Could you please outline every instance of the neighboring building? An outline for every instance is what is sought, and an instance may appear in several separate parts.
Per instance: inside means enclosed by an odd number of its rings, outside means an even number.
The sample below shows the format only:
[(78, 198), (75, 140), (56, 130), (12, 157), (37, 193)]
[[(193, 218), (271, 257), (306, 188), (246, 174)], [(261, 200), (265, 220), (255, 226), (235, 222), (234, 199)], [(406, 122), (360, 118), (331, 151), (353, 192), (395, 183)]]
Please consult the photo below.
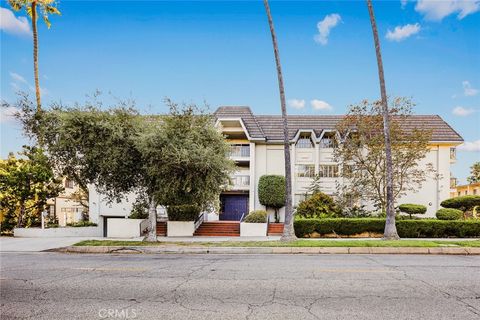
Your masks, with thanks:
[[(83, 215), (88, 213), (85, 207), (78, 201), (78, 197), (73, 195), (78, 195), (80, 191), (79, 187), (75, 184), (73, 180), (64, 178), (62, 182), (64, 187), (64, 191), (57, 197), (47, 201), (47, 205), (49, 206), (49, 213), (50, 217), (58, 219), (59, 226), (66, 226), (67, 223), (77, 222), (83, 219)], [(86, 203), (88, 202), (87, 196), (81, 198)]]
[[(266, 209), (259, 202), (257, 190), (258, 181), (262, 175), (271, 174), (284, 175), (284, 157), (282, 116), (266, 115), (254, 115), (248, 107), (220, 107), (215, 111), (216, 125), (222, 132), (232, 147), (230, 156), (236, 162), (237, 170), (232, 178), (233, 184), (220, 195), (221, 205), (220, 214), (214, 213), (207, 214), (207, 220), (238, 220), (250, 211), (258, 209)], [(336, 143), (335, 125), (344, 117), (340, 115), (288, 115), (288, 121), (291, 146), (292, 184), (292, 194), (294, 206), (304, 199), (306, 191), (316, 174), (321, 174), (322, 178), (320, 181), (323, 192), (331, 195), (335, 194), (338, 178), (338, 165), (333, 158), (333, 149)], [(456, 132), (438, 115), (413, 115), (403, 124), (408, 129), (425, 125), (433, 132), (428, 154), (419, 165), (432, 164), (438, 178), (430, 177), (423, 183), (423, 187), (417, 192), (411, 192), (399, 199), (397, 203), (413, 203), (426, 205), (428, 209), (426, 216), (433, 216), (443, 200), (450, 197), (450, 165), (455, 162), (455, 148), (464, 141), (462, 137)], [(90, 190), (90, 215), (92, 221), (102, 224), (102, 217), (125, 217), (129, 214), (133, 197), (119, 204), (107, 204), (97, 192)], [(282, 208), (280, 212), (281, 222), (284, 218), (284, 212)]]
[(456, 185), (451, 192), (450, 198), (451, 197), (453, 198), (456, 197), (468, 195), (480, 195), (480, 183), (475, 183), (471, 184), (461, 185)]

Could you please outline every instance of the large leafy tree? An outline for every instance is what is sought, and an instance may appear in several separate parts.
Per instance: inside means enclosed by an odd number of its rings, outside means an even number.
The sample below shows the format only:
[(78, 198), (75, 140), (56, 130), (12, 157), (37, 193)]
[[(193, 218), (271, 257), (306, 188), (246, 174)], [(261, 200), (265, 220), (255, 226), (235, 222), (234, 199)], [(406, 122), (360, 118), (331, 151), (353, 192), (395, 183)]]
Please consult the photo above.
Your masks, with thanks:
[(366, 0), (373, 34), (378, 69), (378, 73), (381, 97), (381, 102), (383, 121), (383, 128), (385, 155), (385, 172), (386, 200), (386, 221), (384, 233), (384, 239), (399, 239), (395, 222), (394, 195), (394, 177), (391, 146), (390, 127), (390, 123), (388, 103), (383, 66), (383, 62), (381, 54), (380, 42), (372, 2), (371, 0)]
[(284, 84), (277, 40), (268, 0), (264, 0), (264, 4), (267, 16), (271, 34), (275, 60), (279, 89), (283, 127), (284, 143), (284, 156), (286, 187), (285, 216), (285, 222), (283, 234), (281, 238), (282, 241), (292, 241), (296, 239), (295, 232), (294, 233), (292, 198), (292, 177), (291, 170), (290, 147), (287, 114), (286, 105)]
[(39, 220), (42, 211), (46, 209), (46, 204), (48, 199), (55, 197), (63, 190), (61, 180), (56, 178), (47, 158), (41, 149), (34, 147), (25, 146), (23, 152), (19, 153), (20, 157), (18, 158), (11, 153), (6, 160), (0, 160), (0, 212), (2, 216), (2, 231), (9, 230), (15, 226), (20, 227), (35, 225)]
[(233, 164), (228, 158), (228, 145), (215, 127), (211, 116), (200, 111), (194, 105), (180, 106), (167, 100), (171, 113), (161, 116), (141, 116), (134, 108), (133, 102), (122, 102), (107, 110), (96, 100), (83, 106), (66, 107), (54, 104), (49, 111), (36, 112), (28, 98), (24, 97), (18, 102), (23, 111), (18, 115), (28, 135), (43, 141), (49, 158), (59, 172), (74, 179), (79, 183), (85, 185), (92, 184), (102, 193), (112, 200), (120, 200), (128, 193), (133, 192), (147, 199), (149, 210), (149, 231), (146, 241), (156, 241), (156, 205), (193, 204), (205, 209), (217, 199), (222, 187), (228, 184)]
[(59, 9), (58, 11), (56, 0), (8, 0), (13, 10), (18, 11), (24, 9), (31, 19), (33, 36), (33, 58), (34, 68), (35, 90), (36, 94), (37, 110), (41, 110), (41, 96), (39, 80), (38, 55), (38, 38), (37, 23), (38, 17), (40, 14), (49, 29), (51, 25), (48, 15), (53, 14), (61, 15)]
[(468, 177), (467, 178), (468, 183), (472, 184), (475, 183), (480, 183), (480, 162), (476, 162), (470, 167), (471, 171), (470, 172), (470, 176)]
[[(387, 163), (385, 155), (385, 140), (383, 134), (383, 108), (380, 102), (373, 102), (363, 101), (357, 105), (351, 106), (348, 114), (338, 123), (337, 128), (341, 140), (334, 152), (335, 161), (342, 164), (340, 173), (343, 183), (338, 185), (339, 195), (371, 201), (384, 212), (388, 205), (387, 178), (386, 171)], [(408, 191), (415, 191), (420, 189), (422, 184), (430, 174), (433, 178), (438, 178), (434, 173), (433, 166), (429, 163), (425, 166), (418, 166), (419, 162), (427, 156), (431, 133), (427, 128), (406, 126), (412, 113), (412, 102), (405, 97), (392, 100), (388, 116), (392, 119), (389, 129), (391, 140), (392, 170), (394, 183), (392, 188), (394, 201)]]

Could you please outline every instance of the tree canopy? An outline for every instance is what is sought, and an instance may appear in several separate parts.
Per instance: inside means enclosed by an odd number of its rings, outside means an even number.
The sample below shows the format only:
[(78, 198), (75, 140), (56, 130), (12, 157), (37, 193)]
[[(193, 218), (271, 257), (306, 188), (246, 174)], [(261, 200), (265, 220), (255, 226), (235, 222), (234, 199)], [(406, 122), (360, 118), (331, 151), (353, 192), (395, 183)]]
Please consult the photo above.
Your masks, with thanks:
[(57, 196), (63, 189), (60, 179), (57, 179), (42, 150), (36, 147), (32, 147), (24, 146), (24, 151), (19, 153), (20, 159), (11, 153), (6, 160), (0, 160), (0, 208), (2, 227), (2, 231), (10, 230), (14, 227), (34, 226), (39, 223), (42, 211), (46, 209), (47, 200)]
[(475, 183), (480, 183), (480, 162), (476, 162), (469, 168), (471, 169), (470, 174), (469, 178), (468, 176), (467, 179), (468, 183), (472, 184)]
[[(370, 102), (365, 100), (358, 104), (351, 106), (347, 115), (338, 123), (337, 128), (341, 140), (334, 152), (334, 156), (337, 162), (342, 164), (340, 171), (340, 176), (345, 182), (337, 187), (339, 196), (346, 195), (373, 202), (380, 209), (384, 211), (386, 207), (386, 179), (385, 140), (383, 136), (383, 119), (381, 106), (379, 102)], [(431, 132), (425, 128), (408, 126), (407, 130), (402, 124), (409, 122), (409, 118), (412, 114), (413, 102), (407, 98), (394, 98), (390, 104), (390, 116), (392, 120), (390, 126), (391, 146), (393, 166), (393, 183), (394, 199), (398, 198), (408, 191), (414, 192), (419, 189), (430, 173), (435, 179), (433, 165), (429, 163), (419, 168), (418, 163), (427, 156)]]
[(169, 114), (156, 116), (141, 116), (132, 101), (120, 102), (106, 109), (97, 97), (83, 106), (77, 105), (70, 107), (54, 104), (49, 110), (36, 112), (32, 102), (25, 95), (16, 104), (23, 111), (16, 115), (21, 121), (27, 136), (42, 141), (50, 161), (56, 170), (63, 175), (71, 177), (84, 188), (91, 184), (111, 200), (121, 200), (124, 195), (133, 192), (148, 199), (151, 224), (150, 232), (154, 232), (155, 209), (157, 205), (195, 205), (203, 209), (214, 206), (223, 187), (229, 184), (229, 174), (234, 170), (234, 163), (228, 158), (229, 146), (215, 127), (212, 116), (194, 105), (179, 105), (167, 99), (166, 103), (170, 110)]

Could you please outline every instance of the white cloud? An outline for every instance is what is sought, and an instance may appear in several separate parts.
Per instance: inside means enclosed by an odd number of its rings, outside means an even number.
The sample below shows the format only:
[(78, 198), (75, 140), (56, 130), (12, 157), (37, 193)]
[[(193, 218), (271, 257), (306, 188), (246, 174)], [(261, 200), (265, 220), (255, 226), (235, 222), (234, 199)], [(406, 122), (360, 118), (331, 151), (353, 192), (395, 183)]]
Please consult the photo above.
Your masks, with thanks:
[(10, 72), (10, 75), (13, 81), (16, 82), (26, 84), (28, 85), (28, 83), (23, 76), (20, 75), (14, 72)]
[(403, 26), (399, 26), (395, 27), (394, 31), (388, 30), (386, 36), (387, 39), (392, 41), (396, 41), (398, 42), (403, 40), (419, 32), (421, 28), (420, 24), (416, 23), (414, 24), (408, 24)]
[(471, 108), (464, 108), (460, 106), (456, 106), (452, 111), (453, 114), (457, 116), (461, 116), (462, 117), (467, 116), (475, 112), (475, 110)]
[(326, 16), (325, 17), (325, 18), (317, 23), (318, 34), (314, 36), (314, 40), (318, 43), (325, 45), (328, 43), (328, 39), (331, 29), (335, 27), (339, 23), (341, 22), (341, 16), (338, 14), (330, 14)]
[(10, 10), (2, 7), (0, 7), (0, 30), (4, 31), (8, 33), (20, 35), (31, 35), (32, 33), (29, 22), (26, 17), (15, 17), (14, 13)]
[(480, 0), (419, 0), (418, 1), (415, 7), (416, 11), (424, 15), (427, 20), (440, 21), (445, 17), (455, 13), (459, 21), (468, 15), (476, 12), (480, 10)]
[(472, 152), (480, 152), (480, 140), (475, 140), (477, 141), (469, 142), (467, 141), (465, 142), (457, 148), (457, 149), (461, 151)]
[(288, 105), (293, 108), (297, 109), (301, 109), (305, 107), (305, 100), (301, 99), (291, 99), (289, 100), (288, 101)]
[(311, 100), (310, 103), (312, 107), (315, 110), (326, 111), (330, 111), (334, 108), (331, 105), (324, 101), (315, 99), (313, 100)]
[(464, 91), (464, 95), (467, 96), (474, 96), (478, 93), (478, 89), (472, 88), (471, 83), (470, 85), (469, 81), (463, 81), (462, 84)]
[(18, 108), (9, 106), (7, 107), (0, 106), (0, 123), (4, 123), (11, 122), (15, 121), (14, 115), (20, 111)]

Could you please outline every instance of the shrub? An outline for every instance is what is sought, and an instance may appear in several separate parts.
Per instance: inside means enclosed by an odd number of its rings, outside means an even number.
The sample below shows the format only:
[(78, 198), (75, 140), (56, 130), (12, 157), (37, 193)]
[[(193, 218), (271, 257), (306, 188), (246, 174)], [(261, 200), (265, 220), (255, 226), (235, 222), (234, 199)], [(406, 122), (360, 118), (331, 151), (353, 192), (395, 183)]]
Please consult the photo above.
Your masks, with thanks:
[(339, 209), (336, 205), (331, 197), (323, 193), (317, 192), (312, 195), (304, 201), (300, 202), (297, 208), (296, 215), (303, 218), (328, 218), (336, 216), (339, 212)]
[(278, 175), (264, 175), (259, 178), (258, 190), (259, 202), (263, 205), (267, 207), (273, 208), (275, 211), (275, 218), (278, 223), (279, 220), (278, 209), (279, 209), (285, 206), (286, 196), (286, 181), (284, 176)]
[(441, 202), (441, 206), (445, 208), (450, 208), (462, 210), (464, 212), (473, 210), (475, 206), (480, 206), (480, 196), (478, 195), (465, 195), (467, 196), (462, 196), (445, 200)]
[(148, 217), (148, 213), (149, 205), (147, 199), (144, 197), (138, 197), (132, 206), (132, 209), (128, 218), (133, 219), (147, 219)]
[(84, 227), (93, 226), (97, 226), (97, 224), (89, 221), (77, 221), (79, 222), (67, 223), (66, 226), (71, 227)]
[(245, 217), (244, 222), (251, 223), (266, 223), (267, 221), (267, 212), (263, 210), (256, 210), (251, 212)]
[(409, 214), (411, 220), (412, 217), (412, 214), (425, 214), (427, 210), (427, 207), (422, 205), (412, 204), (403, 204), (399, 206), (399, 210), (404, 213)]
[[(408, 219), (406, 220), (399, 220), (396, 224), (398, 233), (400, 237), (411, 238), (419, 238), (466, 237), (480, 237), (480, 221), (473, 220), (461, 221), (445, 221), (434, 219), (429, 219), (413, 220)], [(321, 235), (333, 233), (342, 236), (349, 236), (367, 232), (383, 234), (385, 223), (385, 219), (377, 218), (328, 218), (324, 219), (299, 219), (295, 221), (295, 230), (297, 237), (306, 237), (315, 232)]]
[(371, 217), (371, 213), (367, 210), (366, 210), (364, 205), (358, 206), (359, 205), (355, 205), (351, 207), (347, 207), (343, 209), (342, 210), (340, 214), (342, 217), (349, 218), (362, 218)]
[(171, 221), (195, 221), (198, 217), (201, 211), (199, 207), (195, 205), (171, 205), (167, 207), (168, 220)]
[(462, 218), (463, 214), (464, 213), (460, 210), (451, 208), (440, 208), (436, 213), (436, 215), (437, 219), (442, 220), (458, 220)]

